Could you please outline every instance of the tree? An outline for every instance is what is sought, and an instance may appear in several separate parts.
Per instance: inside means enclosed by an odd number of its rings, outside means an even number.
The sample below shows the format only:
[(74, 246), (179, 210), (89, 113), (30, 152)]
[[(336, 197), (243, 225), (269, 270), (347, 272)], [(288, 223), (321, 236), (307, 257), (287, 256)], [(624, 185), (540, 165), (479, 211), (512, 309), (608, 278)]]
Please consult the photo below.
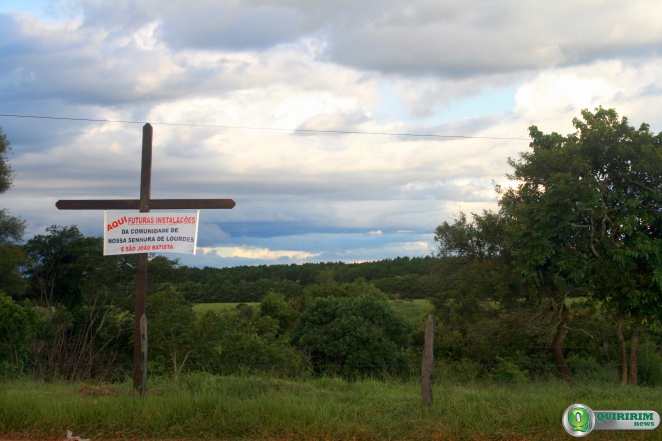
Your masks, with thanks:
[[(16, 298), (21, 296), (26, 288), (22, 275), (22, 268), (27, 264), (27, 259), (21, 248), (17, 243), (21, 241), (26, 227), (26, 222), (18, 217), (9, 215), (9, 210), (0, 208), (0, 290)], [(14, 174), (8, 160), (8, 155), (11, 150), (10, 143), (0, 127), (0, 194), (10, 189), (13, 183)]]
[(267, 294), (267, 302), (261, 306), (258, 315), (250, 305), (239, 304), (234, 311), (227, 311), (223, 314), (219, 330), (220, 339), (212, 350), (203, 347), (201, 356), (196, 357), (197, 368), (221, 374), (248, 372), (268, 372), (273, 374), (293, 376), (309, 370), (310, 364), (306, 356), (290, 345), (290, 333), (283, 331), (290, 319), (291, 310), (279, 294)]
[(514, 188), (499, 188), (501, 212), (509, 219), (509, 238), (515, 250), (514, 257), (518, 269), (554, 301), (558, 307), (557, 331), (552, 346), (557, 365), (569, 375), (561, 349), (569, 328), (565, 299), (572, 291), (596, 294), (595, 298), (614, 304), (622, 314), (632, 317), (630, 381), (636, 384), (637, 340), (640, 325), (659, 330), (662, 290), (662, 134), (654, 135), (645, 123), (639, 129), (629, 126), (626, 117), (619, 119), (615, 110), (598, 108), (594, 114), (587, 110), (582, 111), (583, 121), (576, 118), (572, 122), (577, 132), (564, 137), (556, 133), (544, 134), (535, 126), (530, 127), (532, 152), (521, 153), (519, 161), (508, 160), (515, 172), (509, 177), (518, 183)]
[(37, 314), (28, 301), (24, 308), (12, 300), (13, 299), (0, 291), (0, 378), (8, 374), (20, 372), (27, 360), (28, 352), (28, 345), (35, 332), (35, 327), (37, 323)]
[(8, 160), (8, 156), (11, 151), (10, 143), (6, 136), (3, 132), (0, 126), (0, 193), (4, 193), (12, 186), (13, 182), (14, 174)]
[(493, 366), (493, 375), (500, 377), (499, 369), (519, 363), (533, 363), (540, 360), (540, 354), (534, 348), (540, 347), (548, 333), (548, 326), (544, 325), (548, 315), (540, 298), (532, 291), (513, 265), (513, 251), (506, 239), (506, 224), (509, 220), (500, 213), (485, 211), (481, 214), (473, 214), (471, 221), (463, 212), (451, 223), (445, 222), (435, 230), (435, 239), (438, 244), (439, 263), (436, 268), (439, 290), (431, 299), (439, 323), (435, 331), (435, 353), (449, 361), (460, 362), (464, 359)]
[(68, 307), (81, 301), (81, 283), (83, 278), (92, 274), (103, 258), (102, 253), (102, 242), (97, 238), (85, 238), (76, 226), (65, 227), (54, 225), (45, 229), (48, 234), (42, 235), (36, 235), (28, 241), (24, 248), (31, 261), (27, 274), (32, 284), (31, 295), (40, 301), (41, 306), (50, 307), (62, 302)]
[(189, 302), (171, 285), (167, 285), (148, 297), (147, 309), (148, 313), (148, 346), (159, 350), (172, 361), (173, 376), (176, 381), (186, 362), (197, 347), (207, 342), (196, 341), (196, 317)]
[(406, 360), (407, 348), (409, 344), (412, 324), (391, 307), (386, 296), (382, 294), (369, 294), (349, 297), (322, 297), (313, 299), (297, 322), (292, 341), (295, 346), (309, 354), (317, 373), (351, 377), (362, 374), (379, 375), (387, 371), (396, 372), (401, 369)]
[(11, 243), (17, 243), (21, 241), (25, 231), (26, 225), (25, 221), (21, 220), (20, 218), (9, 215), (9, 211), (6, 209), (0, 209), (0, 245), (3, 245)]
[(297, 317), (297, 313), (285, 300), (284, 295), (273, 292), (270, 292), (262, 298), (260, 305), (260, 316), (270, 317), (278, 321), (278, 333), (283, 334), (291, 329)]
[[(12, 298), (17, 299), (22, 298), (26, 290), (27, 286), (26, 280), (23, 276), (23, 270), (28, 264), (28, 260), (26, 255), (21, 246), (10, 242), (0, 243), (0, 290), (11, 296)], [(0, 210), (0, 218), (2, 217), (4, 210)], [(0, 219), (0, 225), (3, 221)]]
[(129, 354), (128, 340), (131, 329), (130, 315), (135, 273), (135, 256), (102, 256), (103, 240), (97, 237), (84, 237), (77, 227), (52, 226), (46, 229), (47, 234), (37, 235), (28, 240), (24, 248), (30, 258), (30, 263), (26, 272), (30, 286), (27, 295), (37, 301), (44, 319), (38, 333), (38, 343), (32, 356), (38, 363), (39, 373), (45, 377), (66, 376), (72, 379), (106, 375), (114, 371), (125, 356)]
[[(26, 225), (24, 221), (19, 218), (15, 217), (9, 215), (7, 209), (0, 209), (0, 246), (12, 242), (20, 242), (24, 233)], [(8, 156), (11, 151), (10, 144), (0, 126), (0, 194), (9, 190), (13, 186), (14, 173), (9, 163)]]

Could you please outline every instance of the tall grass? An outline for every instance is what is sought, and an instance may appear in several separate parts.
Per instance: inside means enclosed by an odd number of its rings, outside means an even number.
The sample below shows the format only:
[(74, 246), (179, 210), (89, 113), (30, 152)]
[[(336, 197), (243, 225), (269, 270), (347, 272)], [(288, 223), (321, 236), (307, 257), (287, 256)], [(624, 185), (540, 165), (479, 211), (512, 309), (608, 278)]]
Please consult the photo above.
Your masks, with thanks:
[[(7, 437), (63, 437), (67, 429), (84, 438), (214, 439), (371, 440), (498, 439), (557, 440), (570, 438), (561, 427), (561, 416), (566, 407), (579, 401), (595, 409), (647, 409), (660, 411), (662, 407), (661, 389), (626, 387), (600, 383), (569, 386), (557, 381), (529, 382), (507, 385), (474, 382), (459, 385), (441, 381), (434, 388), (435, 399), (431, 408), (421, 404), (419, 383), (408, 382), (364, 380), (355, 382), (326, 378), (294, 381), (265, 377), (221, 377), (199, 373), (182, 377), (179, 382), (151, 379), (149, 395), (143, 400), (131, 392), (129, 383), (117, 384), (97, 392), (116, 392), (118, 396), (95, 396), (90, 388), (84, 388), (85, 396), (79, 394), (82, 384), (44, 383), (27, 380), (0, 384), (0, 435)], [(662, 431), (650, 432), (593, 432), (591, 439), (662, 439)]]

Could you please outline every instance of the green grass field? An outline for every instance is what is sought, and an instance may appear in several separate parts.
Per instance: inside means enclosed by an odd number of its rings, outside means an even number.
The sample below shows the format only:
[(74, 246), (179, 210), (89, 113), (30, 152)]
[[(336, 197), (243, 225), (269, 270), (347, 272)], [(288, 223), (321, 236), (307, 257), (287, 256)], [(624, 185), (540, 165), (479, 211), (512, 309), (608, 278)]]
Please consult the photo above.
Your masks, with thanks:
[[(430, 312), (432, 312), (432, 304), (426, 300), (417, 299), (412, 301), (399, 300), (391, 301), (393, 308), (401, 313), (410, 320), (415, 323), (425, 319)], [(201, 314), (207, 311), (220, 312), (236, 310), (236, 306), (240, 303), (201, 303), (193, 305), (194, 312)], [(260, 303), (247, 303), (249, 306), (258, 307)]]
[(418, 299), (410, 301), (402, 300), (395, 300), (390, 302), (393, 308), (401, 313), (412, 322), (416, 323), (426, 319), (428, 314), (432, 312), (433, 308), (432, 304), (427, 300)]
[[(219, 313), (227, 311), (231, 311), (236, 310), (236, 306), (240, 303), (199, 303), (193, 305), (193, 309), (196, 313), (201, 314), (205, 312), (210, 311)], [(245, 304), (255, 307), (259, 306), (259, 302), (249, 302)]]
[[(326, 378), (294, 381), (267, 377), (218, 377), (200, 373), (182, 377), (179, 382), (151, 379), (148, 397), (142, 399), (132, 393), (128, 383), (103, 386), (25, 381), (0, 383), (0, 436), (8, 439), (45, 437), (63, 439), (68, 429), (80, 437), (94, 439), (311, 440), (426, 440), (572, 440), (561, 428), (561, 415), (568, 405), (579, 402), (596, 409), (623, 409), (662, 410), (661, 389), (628, 387), (610, 384), (580, 384), (568, 386), (558, 381), (499, 385), (485, 383), (455, 384), (439, 379), (434, 391), (436, 399), (430, 408), (420, 402), (420, 385), (415, 382), (347, 381)], [(594, 440), (662, 440), (662, 429), (653, 431), (611, 432), (593, 432), (588, 436)]]

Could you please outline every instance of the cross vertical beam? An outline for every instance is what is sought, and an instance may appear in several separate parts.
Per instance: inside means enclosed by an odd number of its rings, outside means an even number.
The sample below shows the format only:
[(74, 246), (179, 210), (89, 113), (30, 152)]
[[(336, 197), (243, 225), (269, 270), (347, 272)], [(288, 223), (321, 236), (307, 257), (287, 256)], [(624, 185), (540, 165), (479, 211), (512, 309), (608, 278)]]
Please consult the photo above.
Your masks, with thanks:
[[(136, 294), (134, 328), (133, 384), (134, 390), (140, 391), (142, 397), (146, 392), (146, 376), (147, 364), (145, 355), (146, 347), (143, 351), (143, 338), (141, 338), (141, 318), (145, 315), (146, 307), (147, 275), (148, 253), (139, 253), (137, 264)], [(142, 149), (141, 179), (140, 190), (140, 212), (150, 212), (150, 207), (151, 174), (152, 158), (152, 145), (153, 127), (148, 123), (143, 126)], [(146, 324), (144, 333), (146, 334)]]

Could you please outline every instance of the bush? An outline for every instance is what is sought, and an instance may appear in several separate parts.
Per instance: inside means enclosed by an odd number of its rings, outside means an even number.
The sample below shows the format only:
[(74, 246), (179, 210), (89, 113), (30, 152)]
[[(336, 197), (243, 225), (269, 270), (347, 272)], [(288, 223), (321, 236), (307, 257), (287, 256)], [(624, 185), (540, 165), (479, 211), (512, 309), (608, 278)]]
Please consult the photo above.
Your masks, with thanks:
[(513, 363), (513, 362), (497, 356), (495, 358), (496, 364), (490, 372), (490, 377), (496, 381), (502, 383), (516, 383), (528, 380), (528, 370), (521, 370), (520, 367)]
[(371, 376), (381, 376), (407, 369), (407, 350), (410, 340), (412, 324), (392, 308), (386, 296), (379, 294), (372, 294), (353, 297), (325, 297), (313, 299), (300, 317), (295, 327), (292, 343), (310, 355), (316, 373), (323, 375), (353, 377), (366, 375)]
[(279, 334), (285, 333), (292, 327), (297, 317), (296, 311), (286, 302), (284, 296), (281, 294), (271, 292), (266, 295), (263, 298), (260, 305), (260, 316), (274, 318), (278, 323), (278, 328)]
[(652, 386), (662, 386), (662, 355), (654, 351), (654, 345), (643, 345), (640, 347), (638, 373), (638, 382), (643, 385)]
[(289, 344), (289, 335), (280, 333), (279, 323), (277, 319), (265, 315), (241, 314), (242, 311), (247, 311), (250, 306), (246, 305), (240, 309), (240, 314), (234, 314), (226, 313), (223, 317), (219, 350), (215, 363), (207, 368), (212, 372), (221, 374), (252, 373), (268, 373), (280, 376), (293, 376), (305, 374), (309, 371), (310, 363), (306, 356)]
[(473, 382), (484, 378), (487, 374), (486, 367), (477, 362), (467, 359), (463, 359), (459, 361), (449, 362), (439, 362), (438, 359), (435, 363), (435, 371), (434, 375), (435, 379), (449, 383), (453, 383), (457, 382), (462, 383)]
[(22, 372), (25, 362), (26, 364), (28, 353), (28, 345), (31, 339), (34, 335), (34, 331), (37, 320), (37, 316), (36, 312), (29, 302), (23, 307), (13, 301), (11, 297), (0, 291), (0, 378), (10, 376)]

